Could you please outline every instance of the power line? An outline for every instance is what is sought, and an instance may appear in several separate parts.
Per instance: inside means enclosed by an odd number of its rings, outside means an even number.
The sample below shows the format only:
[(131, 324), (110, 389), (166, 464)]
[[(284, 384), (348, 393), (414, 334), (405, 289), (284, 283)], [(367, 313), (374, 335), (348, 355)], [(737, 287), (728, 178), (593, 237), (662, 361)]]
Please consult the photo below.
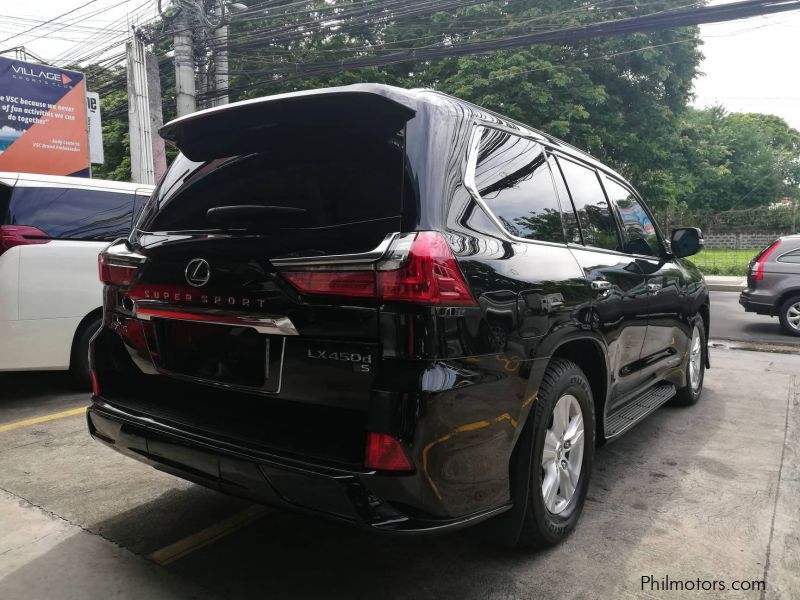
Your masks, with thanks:
[[(392, 53), (387, 55), (318, 63), (300, 63), (287, 68), (264, 70), (271, 75), (268, 79), (249, 82), (247, 87), (264, 83), (278, 83), (304, 76), (318, 76), (373, 67), (380, 67), (403, 63), (415, 63), (431, 60), (508, 50), (544, 43), (571, 43), (594, 37), (612, 36), (739, 19), (759, 15), (800, 9), (800, 0), (746, 0), (722, 5), (666, 10), (644, 15), (561, 29), (439, 47), (419, 48)], [(218, 93), (226, 93), (242, 90), (241, 85)], [(206, 95), (210, 98), (219, 91), (214, 91)]]
[(0, 41), (0, 44), (4, 43), (10, 40), (35, 30), (45, 25), (77, 11), (98, 1), (99, 0), (89, 0), (89, 1), (79, 6), (59, 15), (40, 24), (34, 26), (20, 33), (15, 34)]

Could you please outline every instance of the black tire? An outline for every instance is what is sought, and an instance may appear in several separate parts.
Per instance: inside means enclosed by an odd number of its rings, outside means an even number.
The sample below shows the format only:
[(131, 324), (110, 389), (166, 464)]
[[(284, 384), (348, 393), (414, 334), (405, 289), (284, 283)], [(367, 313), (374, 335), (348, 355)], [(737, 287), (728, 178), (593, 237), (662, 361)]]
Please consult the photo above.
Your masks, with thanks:
[(800, 336), (800, 328), (795, 328), (788, 322), (789, 315), (789, 311), (798, 304), (800, 304), (800, 296), (794, 296), (794, 297), (787, 299), (781, 306), (779, 310), (779, 317), (781, 326), (785, 333), (794, 336)]
[(700, 341), (700, 355), (699, 383), (695, 386), (692, 380), (690, 364), (692, 357), (692, 339), (690, 339), (685, 369), (686, 375), (686, 385), (682, 388), (678, 389), (676, 395), (671, 402), (674, 406), (690, 406), (696, 404), (702, 394), (705, 371), (708, 358), (708, 351), (707, 342), (704, 324), (702, 318), (698, 316), (693, 325), (693, 331), (692, 335), (694, 335), (694, 328), (698, 329)]
[(70, 364), (70, 373), (78, 384), (84, 389), (91, 389), (91, 371), (89, 363), (89, 344), (92, 337), (101, 326), (102, 318), (98, 316), (82, 323), (75, 335), (72, 348)]
[[(517, 466), (528, 469), (528, 473), (517, 473), (517, 480), (527, 481), (526, 492), (520, 515), (520, 525), (515, 545), (532, 548), (542, 548), (556, 544), (565, 538), (574, 529), (583, 508), (591, 477), (595, 446), (594, 401), (589, 383), (580, 367), (573, 362), (562, 358), (553, 358), (548, 366), (526, 425), (529, 430), (521, 441), (527, 444), (525, 451), (530, 453), (530, 460), (517, 462)], [(542, 457), (546, 433), (552, 421), (553, 410), (560, 399), (567, 395), (571, 395), (578, 401), (583, 419), (583, 460), (575, 490), (564, 509), (555, 514), (547, 509), (542, 490), (543, 474)]]

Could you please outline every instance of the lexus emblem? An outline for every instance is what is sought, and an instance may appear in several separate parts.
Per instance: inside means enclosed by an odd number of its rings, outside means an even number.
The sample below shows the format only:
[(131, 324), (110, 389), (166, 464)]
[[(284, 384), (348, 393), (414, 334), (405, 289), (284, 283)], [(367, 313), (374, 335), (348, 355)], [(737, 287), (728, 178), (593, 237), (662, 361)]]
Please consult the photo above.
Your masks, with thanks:
[(211, 275), (209, 262), (204, 259), (200, 258), (196, 258), (189, 261), (185, 270), (185, 277), (188, 284), (194, 287), (201, 287), (205, 285), (209, 282)]

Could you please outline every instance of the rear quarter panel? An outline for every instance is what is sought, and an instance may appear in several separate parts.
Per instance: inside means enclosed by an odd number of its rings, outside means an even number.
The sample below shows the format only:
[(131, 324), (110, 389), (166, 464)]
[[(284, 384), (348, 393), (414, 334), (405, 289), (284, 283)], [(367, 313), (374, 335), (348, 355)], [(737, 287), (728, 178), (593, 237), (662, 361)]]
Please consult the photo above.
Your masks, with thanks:
[(100, 251), (107, 246), (107, 242), (54, 240), (46, 244), (37, 244), (21, 247), (19, 267), (19, 319), (47, 319), (73, 317), (81, 317), (102, 306), (102, 288), (97, 271), (97, 258)]

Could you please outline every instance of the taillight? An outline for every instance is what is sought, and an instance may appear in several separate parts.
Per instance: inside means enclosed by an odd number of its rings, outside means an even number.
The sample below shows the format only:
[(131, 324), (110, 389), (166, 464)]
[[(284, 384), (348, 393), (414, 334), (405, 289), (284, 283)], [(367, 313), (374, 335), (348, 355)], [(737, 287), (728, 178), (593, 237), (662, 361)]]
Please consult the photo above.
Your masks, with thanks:
[(37, 228), (28, 226), (6, 225), (0, 225), (0, 255), (11, 248), (17, 246), (35, 244), (43, 244), (50, 241), (49, 236)]
[(384, 471), (413, 471), (414, 467), (405, 452), (400, 441), (388, 434), (384, 433), (369, 432), (367, 438), (365, 461), (366, 468)]
[(752, 264), (751, 273), (753, 280), (759, 281), (763, 280), (763, 272), (765, 263), (773, 252), (777, 249), (781, 242), (781, 240), (777, 240), (764, 250), (758, 257), (757, 261)]
[(138, 270), (138, 266), (121, 260), (102, 251), (98, 257), (98, 263), (99, 277), (102, 283), (109, 285), (127, 286), (131, 284), (135, 277)]
[(454, 306), (476, 305), (474, 299), (446, 239), (440, 234), (433, 232), (420, 232), (415, 235), (405, 258), (394, 259), (394, 251), (390, 248), (388, 260), (378, 266), (378, 282), (380, 298), (385, 301), (412, 302), (427, 304)]
[(431, 305), (456, 306), (472, 306), (477, 305), (444, 235), (436, 232), (419, 232), (402, 236), (396, 240), (374, 270), (317, 270), (282, 272), (283, 276), (302, 293), (351, 297), (373, 297), (385, 302), (407, 302)]
[(376, 280), (374, 270), (366, 271), (300, 271), (283, 273), (284, 277), (302, 293), (331, 295), (355, 297), (375, 297), (376, 291)]

